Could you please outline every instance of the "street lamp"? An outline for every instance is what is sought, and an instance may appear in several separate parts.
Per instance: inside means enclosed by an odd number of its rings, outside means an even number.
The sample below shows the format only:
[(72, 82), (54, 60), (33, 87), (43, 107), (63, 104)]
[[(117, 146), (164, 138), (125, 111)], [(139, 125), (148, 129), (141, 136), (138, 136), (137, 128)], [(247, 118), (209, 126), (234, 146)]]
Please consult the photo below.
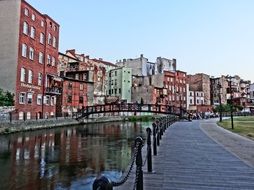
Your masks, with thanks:
[(233, 116), (233, 99), (232, 84), (232, 78), (234, 78), (234, 77), (227, 75), (226, 79), (227, 77), (229, 80), (229, 84), (230, 98), (230, 109), (231, 121), (231, 125), (232, 131), (234, 129)]
[(221, 94), (222, 84), (221, 86), (220, 81), (217, 86), (219, 90), (219, 112), (220, 120), (218, 121), (222, 122), (222, 105), (221, 98)]

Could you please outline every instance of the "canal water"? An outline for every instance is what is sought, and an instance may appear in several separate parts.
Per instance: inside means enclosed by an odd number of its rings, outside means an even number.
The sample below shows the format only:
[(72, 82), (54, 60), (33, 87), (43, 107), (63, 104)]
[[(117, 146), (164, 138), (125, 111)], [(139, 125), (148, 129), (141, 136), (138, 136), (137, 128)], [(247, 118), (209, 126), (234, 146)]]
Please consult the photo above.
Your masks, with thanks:
[(116, 123), (93, 124), (68, 127), (46, 130), (13, 134), (5, 136), (0, 136), (0, 189), (15, 189), (24, 190), (47, 189), (66, 190), (64, 189), (87, 190), (92, 189), (93, 180), (100, 175), (105, 175), (115, 181), (120, 178), (128, 167), (132, 153), (134, 140), (138, 136), (146, 136), (145, 128), (152, 125), (150, 122), (114, 122)]

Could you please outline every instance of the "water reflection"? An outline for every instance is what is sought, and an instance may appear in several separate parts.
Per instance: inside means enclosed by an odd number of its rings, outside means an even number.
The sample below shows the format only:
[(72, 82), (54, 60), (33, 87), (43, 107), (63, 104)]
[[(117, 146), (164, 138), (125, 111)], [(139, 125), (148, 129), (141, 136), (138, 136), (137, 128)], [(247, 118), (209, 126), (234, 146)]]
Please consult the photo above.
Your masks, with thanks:
[(66, 189), (91, 189), (92, 182), (97, 175), (102, 174), (109, 176), (112, 179), (119, 179), (129, 164), (132, 152), (132, 145), (136, 136), (140, 135), (144, 136), (146, 127), (151, 123), (111, 123), (109, 124), (97, 124), (40, 131), (9, 135), (0, 137), (0, 189)]

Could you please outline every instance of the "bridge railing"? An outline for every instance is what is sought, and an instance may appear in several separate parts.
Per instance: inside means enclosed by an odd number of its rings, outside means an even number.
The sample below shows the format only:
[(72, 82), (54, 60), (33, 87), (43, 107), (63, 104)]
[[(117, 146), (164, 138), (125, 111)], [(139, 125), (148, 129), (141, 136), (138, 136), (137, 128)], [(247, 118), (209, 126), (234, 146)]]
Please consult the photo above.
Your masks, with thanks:
[[(113, 190), (113, 187), (115, 187), (123, 185), (128, 179), (134, 167), (134, 162), (136, 163), (135, 182), (134, 180), (133, 189), (136, 190), (143, 190), (143, 165), (144, 167), (146, 162), (147, 164), (147, 169), (148, 173), (151, 173), (153, 168), (152, 161), (152, 142), (151, 137), (152, 131), (149, 127), (146, 129), (147, 135), (147, 149), (144, 163), (142, 157), (143, 140), (140, 136), (135, 139), (135, 144), (134, 153), (131, 159), (131, 161), (128, 169), (125, 176), (123, 176), (120, 180), (116, 182), (111, 180), (105, 176), (101, 176), (95, 179), (93, 183), (93, 190)], [(153, 124), (153, 150), (154, 156), (156, 156), (158, 151), (157, 150), (157, 146), (159, 146), (163, 135), (167, 128), (174, 123), (177, 119), (176, 117), (172, 117), (166, 116), (156, 120)]]
[(99, 113), (114, 112), (149, 112), (166, 114), (170, 114), (179, 115), (184, 112), (184, 109), (182, 109), (178, 107), (168, 105), (152, 104), (147, 104), (129, 103), (122, 103), (118, 104), (107, 104), (103, 105), (87, 106), (79, 110), (77, 114), (79, 118), (89, 116), (87, 115)]

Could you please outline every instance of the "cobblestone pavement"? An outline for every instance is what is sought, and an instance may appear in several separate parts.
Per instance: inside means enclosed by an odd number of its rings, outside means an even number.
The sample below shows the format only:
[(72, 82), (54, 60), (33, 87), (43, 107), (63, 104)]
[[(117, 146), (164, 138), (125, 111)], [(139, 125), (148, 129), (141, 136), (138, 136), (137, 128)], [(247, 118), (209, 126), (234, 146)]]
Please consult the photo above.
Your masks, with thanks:
[[(244, 160), (242, 157), (251, 157), (249, 151), (252, 148), (253, 153), (253, 142), (240, 136), (235, 137), (235, 135), (226, 131), (221, 132), (221, 128), (217, 127), (214, 120), (201, 120), (203, 121), (183, 122), (177, 122), (170, 127), (163, 136), (160, 147), (159, 147), (157, 156), (153, 156), (153, 167), (154, 173), (150, 174), (146, 172), (146, 168), (144, 168), (144, 190), (167, 190), (172, 189), (176, 190), (191, 189), (195, 190), (202, 189), (214, 189), (218, 190), (223, 189), (239, 189), (243, 190), (248, 189), (254, 189), (254, 170), (250, 163), (249, 159)], [(115, 189), (132, 189), (134, 177), (132, 176), (129, 182), (123, 186)], [(237, 149), (245, 150), (246, 151), (241, 151)], [(244, 156), (239, 156), (237, 153)]]

